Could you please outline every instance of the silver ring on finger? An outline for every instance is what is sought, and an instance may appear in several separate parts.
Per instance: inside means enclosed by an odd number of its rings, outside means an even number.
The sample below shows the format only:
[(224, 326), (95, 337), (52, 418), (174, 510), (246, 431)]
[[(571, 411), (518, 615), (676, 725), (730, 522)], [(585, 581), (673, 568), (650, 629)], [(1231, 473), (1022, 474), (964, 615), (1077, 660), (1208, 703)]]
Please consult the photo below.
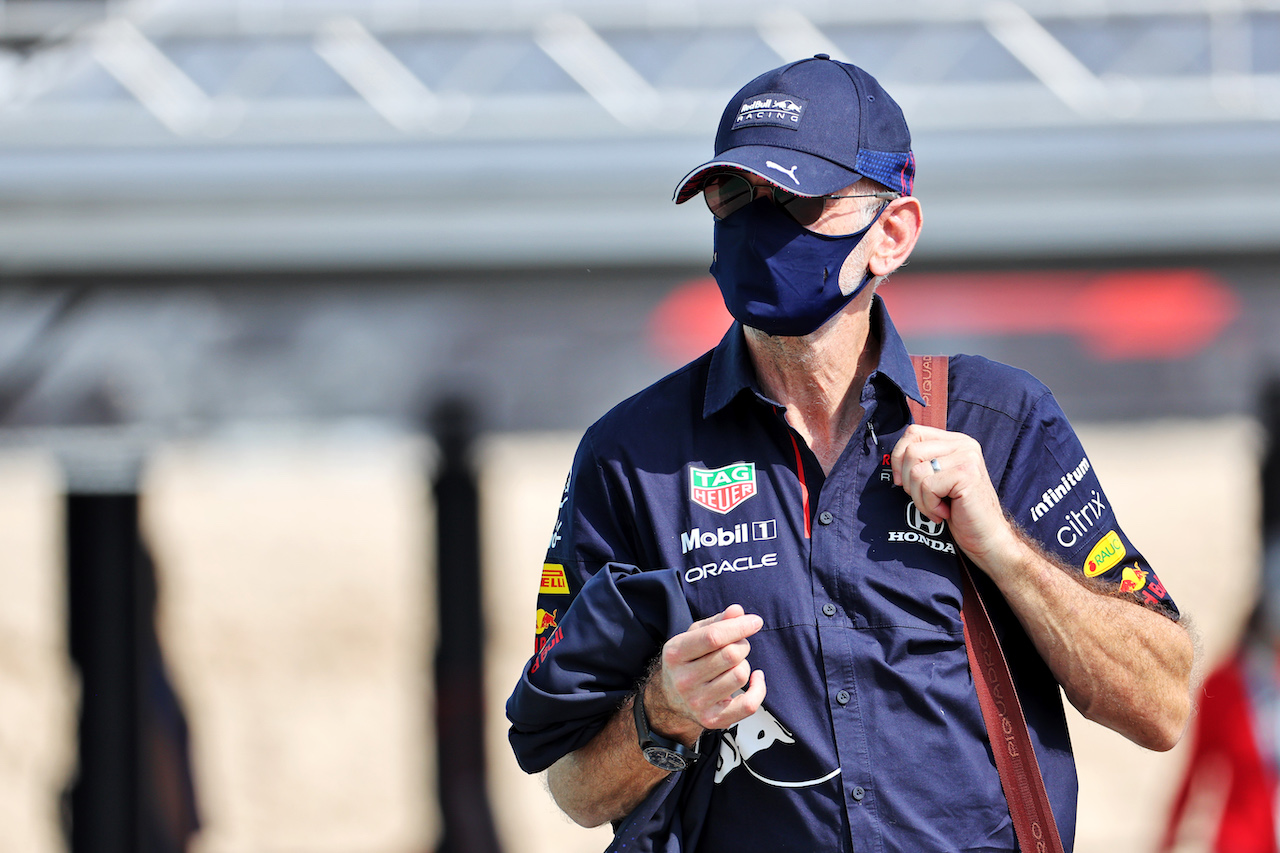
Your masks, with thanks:
[(941, 471), (942, 467), (939, 462), (937, 458), (934, 458), (929, 461), (930, 466), (935, 473)]

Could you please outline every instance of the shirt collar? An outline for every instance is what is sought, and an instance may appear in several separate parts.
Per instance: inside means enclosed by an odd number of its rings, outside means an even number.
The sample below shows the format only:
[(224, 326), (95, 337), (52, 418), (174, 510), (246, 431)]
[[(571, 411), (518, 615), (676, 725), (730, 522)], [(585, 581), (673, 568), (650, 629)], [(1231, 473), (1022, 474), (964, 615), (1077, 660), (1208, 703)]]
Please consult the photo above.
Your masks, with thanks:
[[(763, 399), (763, 395), (758, 386), (741, 324), (735, 321), (712, 353), (704, 402), (703, 417), (709, 417), (723, 409), (741, 392), (748, 389)], [(870, 316), (873, 333), (878, 335), (881, 344), (880, 357), (877, 372), (892, 382), (899, 392), (919, 402), (923, 402), (911, 360), (905, 344), (893, 324), (880, 296), (876, 294), (873, 298)]]

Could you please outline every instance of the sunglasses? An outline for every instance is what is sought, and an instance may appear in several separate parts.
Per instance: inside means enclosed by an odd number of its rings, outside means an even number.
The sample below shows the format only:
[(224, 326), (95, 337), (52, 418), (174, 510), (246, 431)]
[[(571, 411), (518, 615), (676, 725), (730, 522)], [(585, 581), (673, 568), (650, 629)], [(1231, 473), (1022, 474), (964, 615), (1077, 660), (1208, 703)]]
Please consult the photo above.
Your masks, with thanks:
[(816, 223), (825, 211), (827, 199), (872, 198), (891, 200), (901, 197), (901, 193), (890, 191), (850, 195), (798, 196), (779, 187), (753, 185), (739, 173), (714, 173), (703, 184), (703, 197), (712, 214), (718, 219), (723, 220), (752, 202), (760, 191), (767, 191), (774, 202), (802, 226), (808, 227)]

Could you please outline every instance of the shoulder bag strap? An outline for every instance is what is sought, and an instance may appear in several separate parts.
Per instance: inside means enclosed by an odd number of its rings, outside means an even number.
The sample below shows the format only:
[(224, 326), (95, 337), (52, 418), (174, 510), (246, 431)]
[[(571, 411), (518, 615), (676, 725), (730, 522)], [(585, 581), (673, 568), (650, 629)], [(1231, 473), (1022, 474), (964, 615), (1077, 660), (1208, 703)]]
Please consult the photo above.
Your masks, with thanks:
[[(1007, 662), (987, 611), (974, 583), (967, 559), (957, 547), (956, 552), (961, 564), (962, 590), (962, 619), (967, 655), (998, 772), (1009, 807), (1020, 848), (1028, 853), (1061, 853), (1063, 849), (1025, 719)], [(944, 356), (913, 356), (912, 360), (925, 406), (908, 397), (908, 404), (916, 423), (946, 430), (948, 387), (948, 358)]]

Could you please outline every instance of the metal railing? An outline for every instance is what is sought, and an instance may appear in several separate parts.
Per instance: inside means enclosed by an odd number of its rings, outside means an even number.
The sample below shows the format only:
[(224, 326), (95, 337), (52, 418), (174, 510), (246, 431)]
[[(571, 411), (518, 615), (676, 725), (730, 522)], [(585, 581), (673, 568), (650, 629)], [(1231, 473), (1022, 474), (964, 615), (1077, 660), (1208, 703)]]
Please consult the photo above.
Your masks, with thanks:
[(443, 139), (579, 139), (702, 135), (730, 92), (754, 71), (820, 51), (855, 61), (874, 72), (903, 104), (919, 130), (1280, 121), (1280, 2), (1256, 0), (1229, 2), (922, 2), (897, 4), (673, 2), (504, 2), (213, 0), (165, 3), (9, 2), (0, 11), (0, 145), (334, 144)]

